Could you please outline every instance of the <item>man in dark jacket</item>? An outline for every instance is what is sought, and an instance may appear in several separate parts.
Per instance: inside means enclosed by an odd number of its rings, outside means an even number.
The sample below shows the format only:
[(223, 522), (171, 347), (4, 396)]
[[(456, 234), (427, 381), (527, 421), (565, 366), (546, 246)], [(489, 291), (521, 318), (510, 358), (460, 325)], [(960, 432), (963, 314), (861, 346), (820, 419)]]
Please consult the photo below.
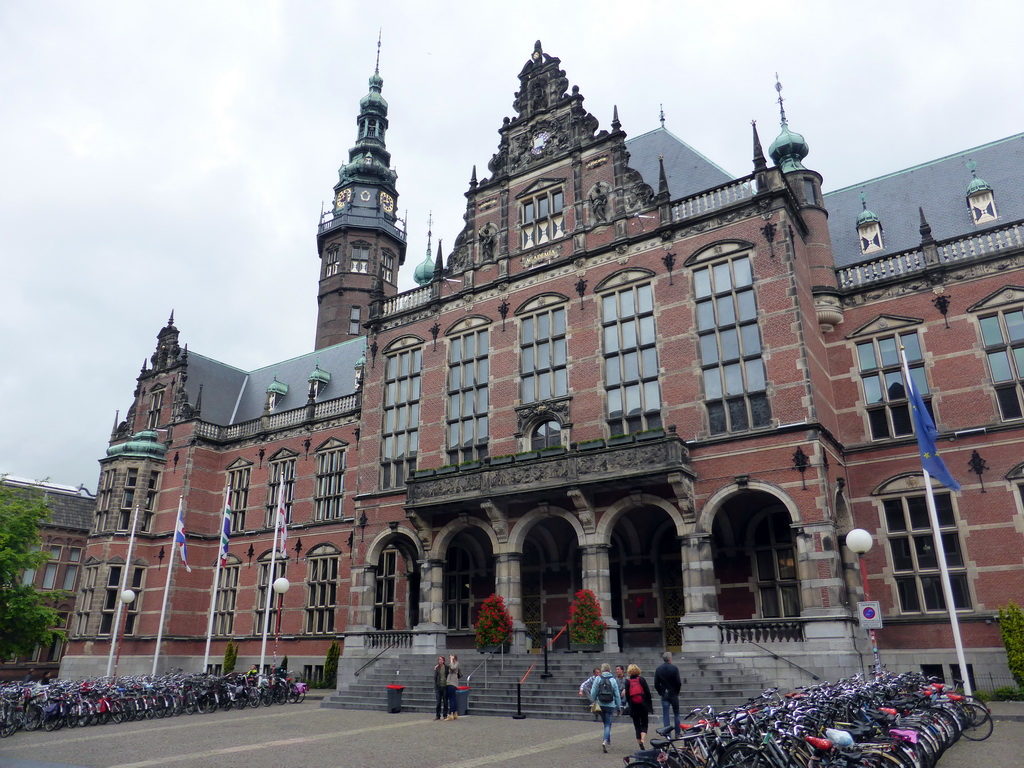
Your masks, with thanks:
[[(670, 727), (674, 728), (676, 737), (681, 735), (679, 705), (679, 695), (681, 688), (681, 680), (678, 669), (672, 662), (673, 657), (671, 652), (662, 653), (663, 663), (656, 669), (654, 679), (655, 687), (661, 698), (664, 729)], [(675, 718), (670, 721), (669, 716), (670, 708)]]
[(437, 663), (434, 668), (434, 683), (436, 708), (435, 713), (435, 720), (440, 720), (448, 717), (448, 706), (447, 683), (448, 667), (444, 656), (438, 656)]

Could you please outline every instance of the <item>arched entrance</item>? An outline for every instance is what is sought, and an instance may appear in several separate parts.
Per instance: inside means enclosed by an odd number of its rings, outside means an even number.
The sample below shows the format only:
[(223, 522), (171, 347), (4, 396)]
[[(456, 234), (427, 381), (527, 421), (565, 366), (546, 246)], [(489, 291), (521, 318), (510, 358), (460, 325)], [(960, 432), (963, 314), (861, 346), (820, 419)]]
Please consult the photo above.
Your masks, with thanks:
[[(480, 527), (472, 526), (457, 532), (452, 538), (445, 552), (444, 561), (443, 592), (444, 597), (443, 614), (449, 638), (461, 635), (469, 636), (476, 621), (480, 604), (495, 591), (495, 576), (493, 552), (490, 539)], [(464, 647), (460, 643), (453, 647)]]
[(375, 573), (372, 625), (374, 629), (381, 631), (412, 629), (419, 622), (420, 575), (416, 563), (416, 550), (405, 536), (396, 536), (386, 542), (377, 559)]
[(550, 516), (539, 521), (530, 528), (523, 546), (521, 568), (522, 620), (527, 629), (527, 649), (539, 649), (543, 647), (545, 629), (565, 626), (569, 618), (569, 608), (575, 592), (581, 586), (581, 557), (577, 544), (576, 530), (562, 517)]
[(609, 558), (612, 616), (619, 626), (619, 647), (623, 650), (634, 648), (663, 648), (678, 649), (682, 644), (679, 621), (684, 614), (681, 553), (675, 522), (664, 510), (654, 506), (641, 506), (622, 515), (612, 531)]
[(791, 517), (785, 505), (768, 493), (751, 491), (733, 496), (724, 502), (714, 519), (712, 530), (712, 549), (715, 575), (718, 587), (718, 609), (724, 620), (795, 617), (800, 615), (800, 590), (797, 572), (796, 549)]

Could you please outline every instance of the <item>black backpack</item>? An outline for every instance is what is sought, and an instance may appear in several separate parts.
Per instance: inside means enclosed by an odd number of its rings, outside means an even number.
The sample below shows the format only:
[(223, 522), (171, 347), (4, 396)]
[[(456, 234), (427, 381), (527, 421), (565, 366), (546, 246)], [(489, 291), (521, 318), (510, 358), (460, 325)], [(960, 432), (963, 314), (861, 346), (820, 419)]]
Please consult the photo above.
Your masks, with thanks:
[(596, 696), (597, 701), (603, 704), (608, 704), (614, 702), (615, 698), (614, 692), (612, 687), (613, 683), (611, 678), (602, 675), (598, 684)]

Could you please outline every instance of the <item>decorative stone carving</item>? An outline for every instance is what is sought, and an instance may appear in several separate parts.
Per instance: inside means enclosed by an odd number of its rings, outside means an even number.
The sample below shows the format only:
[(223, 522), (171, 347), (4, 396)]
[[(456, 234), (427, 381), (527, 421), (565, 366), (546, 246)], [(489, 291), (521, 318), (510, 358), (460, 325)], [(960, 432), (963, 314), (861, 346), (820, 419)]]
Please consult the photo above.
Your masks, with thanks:
[(485, 512), (499, 542), (502, 543), (507, 543), (508, 537), (508, 519), (505, 511), (492, 501), (486, 500), (481, 503), (481, 509)]
[(589, 196), (592, 214), (596, 223), (606, 223), (608, 219), (608, 194), (610, 190), (610, 185), (599, 181), (592, 189)]
[(566, 399), (558, 401), (547, 401), (516, 407), (517, 421), (517, 434), (525, 434), (531, 426), (542, 420), (554, 419), (564, 426), (570, 422), (569, 415), (570, 400)]
[(413, 526), (418, 538), (425, 550), (429, 550), (431, 544), (432, 534), (432, 529), (420, 515), (414, 511), (407, 511), (406, 516)]
[(577, 516), (586, 533), (594, 533), (596, 529), (595, 522), (595, 513), (591, 496), (575, 486), (567, 490), (567, 495), (573, 503), (575, 507)]

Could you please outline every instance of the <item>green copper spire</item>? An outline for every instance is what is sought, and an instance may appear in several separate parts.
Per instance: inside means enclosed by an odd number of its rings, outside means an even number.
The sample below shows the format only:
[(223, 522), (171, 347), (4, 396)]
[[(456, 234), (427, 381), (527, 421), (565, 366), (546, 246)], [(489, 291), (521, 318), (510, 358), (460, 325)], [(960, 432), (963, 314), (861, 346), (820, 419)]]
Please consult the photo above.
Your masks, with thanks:
[(782, 86), (776, 73), (776, 83), (775, 88), (779, 94), (778, 101), (780, 108), (781, 133), (769, 147), (769, 154), (775, 164), (785, 173), (805, 169), (801, 161), (809, 152), (809, 147), (803, 136), (789, 129), (788, 123), (783, 104), (784, 100), (781, 94)]
[(426, 253), (424, 261), (417, 266), (414, 272), (414, 279), (418, 285), (425, 286), (432, 282), (434, 274), (435, 265), (431, 254), (432, 218), (432, 213), (428, 223), (428, 239)]

